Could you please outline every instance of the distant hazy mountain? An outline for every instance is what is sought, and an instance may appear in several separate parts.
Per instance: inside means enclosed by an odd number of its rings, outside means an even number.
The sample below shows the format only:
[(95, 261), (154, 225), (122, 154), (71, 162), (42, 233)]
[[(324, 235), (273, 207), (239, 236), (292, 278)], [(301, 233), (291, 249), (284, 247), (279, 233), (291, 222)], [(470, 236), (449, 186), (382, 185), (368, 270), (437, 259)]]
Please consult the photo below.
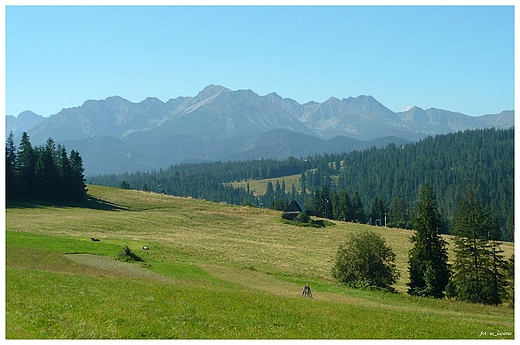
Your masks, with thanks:
[(110, 97), (104, 100), (88, 100), (78, 107), (65, 109), (47, 119), (26, 110), (17, 117), (6, 116), (6, 134), (12, 131), (18, 138), (24, 130), (29, 134), (33, 145), (41, 145), (50, 137), (66, 146), (68, 150), (75, 149), (81, 153), (87, 174), (117, 173), (127, 171), (155, 169), (182, 162), (234, 159), (282, 158), (328, 152), (342, 152), (374, 146), (386, 145), (390, 142), (400, 144), (421, 139), (428, 135), (442, 134), (460, 130), (491, 127), (508, 128), (514, 126), (514, 111), (504, 111), (499, 114), (489, 114), (477, 117), (433, 108), (425, 110), (415, 107), (405, 112), (394, 113), (370, 96), (349, 97), (341, 100), (333, 97), (321, 103), (313, 102), (302, 104), (274, 93), (262, 97), (250, 90), (232, 91), (219, 85), (210, 85), (193, 97), (177, 97), (166, 102), (150, 97), (139, 103), (133, 103), (118, 96)]
[[(18, 139), (24, 131), (28, 132), (27, 131), (46, 120), (46, 118), (40, 115), (38, 115), (30, 111), (24, 111), (16, 117), (10, 115), (6, 116), (6, 138), (11, 131), (16, 136), (14, 137)], [(21, 134), (18, 138), (17, 134)]]

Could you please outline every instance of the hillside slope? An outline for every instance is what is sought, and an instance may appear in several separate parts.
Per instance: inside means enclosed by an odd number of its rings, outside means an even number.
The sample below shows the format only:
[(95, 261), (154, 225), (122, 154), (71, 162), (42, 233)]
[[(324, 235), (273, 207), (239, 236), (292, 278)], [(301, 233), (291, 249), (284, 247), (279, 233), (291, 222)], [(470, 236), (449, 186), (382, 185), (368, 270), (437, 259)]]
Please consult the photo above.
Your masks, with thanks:
[[(405, 288), (409, 231), (384, 229), (339, 222), (324, 229), (303, 228), (283, 223), (278, 212), (128, 190), (89, 186), (90, 201), (74, 205), (51, 206), (22, 203), (6, 210), (7, 249), (6, 328), (8, 338), (106, 338), (189, 338), (306, 339), (477, 338), (482, 330), (500, 329), (510, 338), (514, 328), (513, 309), (410, 297), (406, 295), (354, 290), (336, 284), (331, 279), (330, 270), (337, 247), (352, 233), (369, 229), (381, 233), (397, 254), (397, 265), (403, 275), (396, 286), (401, 293)], [(99, 257), (69, 257), (75, 253), (115, 256), (121, 245), (127, 245), (144, 259), (144, 263), (122, 269)], [(309, 282), (315, 291), (313, 300), (300, 298), (301, 287)], [(503, 244), (506, 256), (514, 252), (513, 244)], [(162, 276), (140, 274), (143, 268)], [(100, 242), (91, 242), (90, 237), (99, 238)], [(149, 247), (148, 252), (141, 249), (144, 245)]]
[[(125, 238), (145, 244), (156, 243), (213, 263), (248, 267), (252, 265), (261, 272), (304, 276), (315, 279), (332, 280), (330, 270), (339, 244), (353, 232), (369, 230), (381, 233), (397, 254), (397, 265), (403, 274), (397, 285), (398, 290), (404, 291), (407, 281), (406, 268), (407, 253), (410, 248), (409, 237), (412, 233), (408, 230), (383, 228), (335, 221), (336, 225), (322, 229), (297, 227), (283, 223), (280, 211), (222, 204), (187, 198), (182, 198), (132, 190), (123, 190), (90, 185), (89, 193), (93, 199), (85, 208), (43, 208), (39, 209), (9, 208), (6, 213), (7, 229), (33, 233), (65, 235), (74, 237), (110, 239)], [(505, 256), (512, 254), (513, 243), (504, 243)]]

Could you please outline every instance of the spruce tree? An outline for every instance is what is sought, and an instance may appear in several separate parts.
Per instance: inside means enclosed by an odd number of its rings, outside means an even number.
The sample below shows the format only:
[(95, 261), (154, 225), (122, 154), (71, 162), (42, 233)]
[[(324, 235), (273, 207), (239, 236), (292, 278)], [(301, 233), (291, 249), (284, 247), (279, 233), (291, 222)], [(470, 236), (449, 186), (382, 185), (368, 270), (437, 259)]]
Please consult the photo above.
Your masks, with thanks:
[(352, 202), (352, 212), (348, 212), (351, 214), (350, 219), (355, 222), (360, 223), (366, 223), (366, 217), (363, 205), (360, 197), (358, 192), (356, 191), (354, 194)]
[(16, 164), (17, 160), (16, 147), (14, 143), (14, 136), (12, 132), (11, 132), (7, 139), (6, 146), (6, 201), (16, 197), (20, 194), (19, 188), (18, 173)]
[(332, 205), (333, 219), (343, 221), (347, 221), (351, 220), (349, 217), (349, 213), (352, 207), (350, 198), (346, 190), (340, 190), (342, 191), (332, 193)]
[(383, 199), (378, 196), (377, 195), (374, 199), (371, 207), (369, 216), (373, 226), (374, 225), (375, 225), (377, 219), (381, 220), (381, 225), (384, 225), (384, 219), (386, 215), (387, 211), (387, 208), (383, 200)]
[(402, 198), (397, 196), (392, 202), (389, 212), (388, 226), (391, 227), (403, 228), (407, 229), (411, 228), (410, 224), (409, 219), (407, 208)]
[(71, 191), (70, 200), (85, 200), (87, 190), (86, 189), (84, 174), (83, 160), (78, 151), (72, 149), (69, 157), (70, 167), (70, 181)]
[(497, 305), (501, 304), (506, 295), (507, 279), (507, 263), (501, 254), (500, 243), (494, 239), (499, 228), (496, 218), (491, 215), (488, 209), (477, 200), (473, 189), (469, 189), (465, 197), (460, 203), (454, 217), (455, 252), (454, 273), (451, 283), (453, 286), (455, 297), (460, 300), (476, 303), (491, 304)]
[(35, 181), (35, 168), (37, 156), (35, 150), (30, 143), (30, 139), (27, 133), (23, 132), (20, 144), (18, 148), (17, 161), (17, 170), (19, 174), (19, 184), (20, 192), (22, 197), (31, 197), (34, 195)]
[(411, 241), (413, 246), (409, 253), (409, 272), (410, 280), (408, 293), (412, 295), (424, 296), (440, 298), (444, 296), (444, 291), (450, 276), (450, 268), (448, 264), (447, 243), (440, 235), (440, 230), (442, 226), (442, 220), (436, 204), (436, 199), (429, 184), (425, 184), (421, 190), (419, 203), (417, 207), (416, 216), (414, 220), (414, 231), (411, 237)]
[(324, 218), (333, 218), (332, 201), (329, 186), (325, 184), (322, 188), (315, 191), (315, 211), (317, 216)]
[(44, 147), (38, 147), (36, 151), (37, 155), (37, 159), (35, 167), (35, 195), (38, 199), (45, 200), (58, 200), (60, 193), (60, 175), (57, 158), (58, 158), (56, 147), (53, 139), (49, 138)]

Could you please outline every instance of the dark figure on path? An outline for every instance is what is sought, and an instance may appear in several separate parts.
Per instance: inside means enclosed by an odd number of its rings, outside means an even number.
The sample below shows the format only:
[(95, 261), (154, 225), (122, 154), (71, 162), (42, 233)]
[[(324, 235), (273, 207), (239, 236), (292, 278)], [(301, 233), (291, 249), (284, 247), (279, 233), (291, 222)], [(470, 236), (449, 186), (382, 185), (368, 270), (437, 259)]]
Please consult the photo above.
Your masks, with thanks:
[(303, 289), (302, 293), (302, 297), (305, 297), (312, 298), (312, 292), (310, 287), (307, 283)]

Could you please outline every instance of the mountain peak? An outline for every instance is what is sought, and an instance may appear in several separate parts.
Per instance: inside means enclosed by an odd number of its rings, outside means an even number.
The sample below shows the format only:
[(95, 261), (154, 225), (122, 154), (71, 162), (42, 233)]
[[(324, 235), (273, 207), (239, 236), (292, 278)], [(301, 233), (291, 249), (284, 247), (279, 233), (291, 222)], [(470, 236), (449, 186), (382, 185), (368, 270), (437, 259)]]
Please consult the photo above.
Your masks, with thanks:
[(430, 119), (426, 111), (419, 107), (415, 106), (413, 106), (413, 107), (401, 113), (401, 116), (402, 120), (406, 121), (410, 121), (418, 123), (422, 123), (426, 124), (430, 122)]
[(200, 91), (196, 97), (201, 96), (206, 97), (210, 97), (223, 92), (228, 92), (232, 91), (227, 88), (220, 85), (216, 85), (212, 84), (207, 86), (201, 91)]
[(283, 98), (276, 93), (277, 92), (272, 92), (268, 94), (265, 96), (268, 97)]
[(333, 103), (341, 102), (341, 100), (333, 96), (331, 97), (324, 102), (322, 103), (324, 103), (335, 102)]
[(42, 117), (42, 116), (35, 113), (29, 110), (27, 110), (20, 113), (17, 118), (20, 119), (34, 118), (38, 118)]

